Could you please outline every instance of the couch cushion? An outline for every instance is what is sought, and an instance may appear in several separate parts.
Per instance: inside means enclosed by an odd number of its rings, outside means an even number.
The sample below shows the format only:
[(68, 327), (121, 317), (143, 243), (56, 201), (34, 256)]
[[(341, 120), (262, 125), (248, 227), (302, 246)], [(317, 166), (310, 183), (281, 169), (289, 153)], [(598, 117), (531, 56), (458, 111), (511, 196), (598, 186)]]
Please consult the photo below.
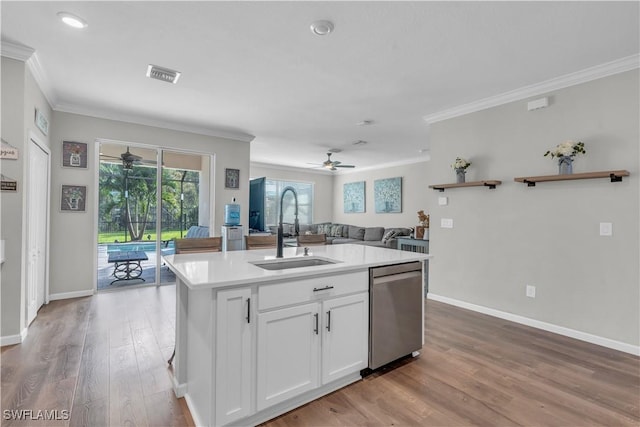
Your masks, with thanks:
[(332, 235), (330, 233), (332, 224), (330, 223), (324, 223), (322, 224), (318, 224), (317, 227), (316, 234), (325, 234), (328, 236)]
[(191, 226), (187, 232), (185, 236), (185, 238), (204, 238), (209, 237), (209, 227), (207, 226)]
[(384, 234), (384, 230), (386, 230), (382, 227), (367, 227), (366, 229), (365, 227), (364, 241), (381, 241)]
[(348, 238), (340, 237), (336, 237), (338, 238), (333, 238), (332, 243), (333, 244), (337, 244), (354, 243), (358, 243), (362, 242), (361, 240)]
[(365, 227), (353, 226), (348, 226), (348, 237), (351, 239), (364, 240), (365, 231)]

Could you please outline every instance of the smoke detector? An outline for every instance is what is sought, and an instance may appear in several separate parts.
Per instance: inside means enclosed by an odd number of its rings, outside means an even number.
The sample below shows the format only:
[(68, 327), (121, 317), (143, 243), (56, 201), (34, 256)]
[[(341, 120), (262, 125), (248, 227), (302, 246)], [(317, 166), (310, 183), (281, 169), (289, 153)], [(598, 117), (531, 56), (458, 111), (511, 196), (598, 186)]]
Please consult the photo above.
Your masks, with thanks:
[(150, 78), (170, 83), (176, 84), (181, 74), (180, 72), (150, 64), (147, 70), (146, 76)]

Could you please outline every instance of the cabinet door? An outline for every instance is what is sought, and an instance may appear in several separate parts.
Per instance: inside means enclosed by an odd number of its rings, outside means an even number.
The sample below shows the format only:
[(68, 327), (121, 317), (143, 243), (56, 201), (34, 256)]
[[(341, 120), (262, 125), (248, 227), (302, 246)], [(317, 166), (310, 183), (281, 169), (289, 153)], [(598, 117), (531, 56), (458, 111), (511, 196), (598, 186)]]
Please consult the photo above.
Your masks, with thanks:
[(323, 329), (322, 358), (322, 383), (325, 384), (352, 373), (360, 371), (368, 366), (368, 315), (369, 303), (368, 292), (329, 300), (322, 303)]
[(261, 410), (317, 387), (319, 380), (319, 354), (320, 334), (319, 303), (311, 303), (258, 314), (257, 383), (257, 410)]
[(250, 288), (219, 291), (217, 295), (216, 312), (215, 391), (215, 413), (216, 425), (223, 425), (251, 414), (252, 371), (251, 367), (253, 319)]

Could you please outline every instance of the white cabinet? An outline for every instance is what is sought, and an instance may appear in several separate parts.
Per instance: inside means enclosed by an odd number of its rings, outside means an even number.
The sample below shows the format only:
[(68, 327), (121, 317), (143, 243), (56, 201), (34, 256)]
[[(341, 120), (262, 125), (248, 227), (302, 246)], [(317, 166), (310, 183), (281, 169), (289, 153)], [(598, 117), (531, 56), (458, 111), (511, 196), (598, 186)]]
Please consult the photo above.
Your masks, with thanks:
[[(259, 308), (268, 309), (258, 314), (257, 349), (257, 410), (261, 410), (359, 371), (367, 367), (368, 355), (368, 276), (366, 272), (340, 276), (326, 277), (259, 287)], [(277, 294), (281, 294), (280, 305), (289, 305), (278, 309)]]
[(317, 303), (311, 303), (258, 314), (257, 375), (257, 409), (261, 410), (317, 387), (319, 366), (318, 362), (320, 341), (319, 328), (319, 307)]
[(369, 298), (367, 292), (354, 295), (327, 300), (322, 303), (323, 322), (322, 345), (322, 384), (326, 384), (334, 380), (367, 367), (368, 363), (368, 318)]
[(217, 292), (216, 313), (215, 385), (215, 425), (224, 425), (247, 416), (253, 412), (251, 406), (251, 395), (253, 382), (252, 365), (254, 322), (251, 304), (251, 287), (237, 289), (225, 290)]

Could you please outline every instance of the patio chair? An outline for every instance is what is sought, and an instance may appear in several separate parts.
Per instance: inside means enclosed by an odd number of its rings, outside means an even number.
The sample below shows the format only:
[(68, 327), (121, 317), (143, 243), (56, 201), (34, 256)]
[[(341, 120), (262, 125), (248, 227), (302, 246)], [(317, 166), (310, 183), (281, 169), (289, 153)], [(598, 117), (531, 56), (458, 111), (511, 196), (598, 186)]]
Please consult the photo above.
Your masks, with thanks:
[(309, 234), (307, 235), (301, 235), (297, 236), (297, 242), (298, 246), (308, 246), (327, 245), (326, 234)]
[(276, 248), (277, 244), (277, 236), (273, 235), (268, 236), (245, 236), (245, 246), (246, 250)]

